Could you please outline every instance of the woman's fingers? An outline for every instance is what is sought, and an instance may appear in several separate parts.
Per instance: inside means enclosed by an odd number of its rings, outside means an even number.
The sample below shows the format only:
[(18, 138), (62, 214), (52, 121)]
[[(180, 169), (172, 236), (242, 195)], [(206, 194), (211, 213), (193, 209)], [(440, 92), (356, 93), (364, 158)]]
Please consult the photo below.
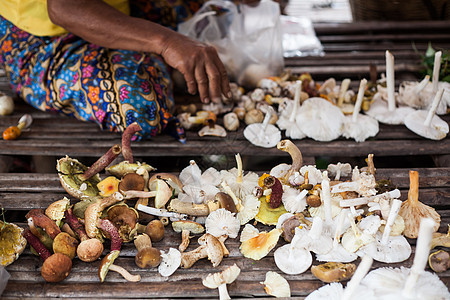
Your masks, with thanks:
[(208, 76), (205, 71), (205, 68), (203, 63), (197, 63), (195, 67), (195, 77), (199, 94), (200, 98), (203, 103), (209, 103), (211, 99), (209, 93), (209, 83)]

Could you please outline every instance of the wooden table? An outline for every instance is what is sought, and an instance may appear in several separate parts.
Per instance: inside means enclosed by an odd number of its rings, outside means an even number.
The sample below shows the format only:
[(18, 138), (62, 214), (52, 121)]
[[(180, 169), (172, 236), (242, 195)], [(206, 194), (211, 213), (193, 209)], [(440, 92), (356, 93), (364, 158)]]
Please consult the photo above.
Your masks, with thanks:
[[(230, 252), (230, 256), (224, 259), (217, 268), (213, 268), (210, 262), (205, 259), (198, 261), (191, 269), (179, 269), (169, 278), (162, 278), (156, 269), (143, 270), (134, 265), (134, 257), (137, 252), (132, 243), (124, 244), (120, 256), (116, 261), (118, 265), (123, 266), (133, 274), (141, 274), (142, 280), (138, 283), (128, 283), (116, 273), (109, 272), (104, 283), (100, 283), (97, 274), (100, 262), (86, 263), (74, 258), (72, 271), (68, 278), (59, 283), (46, 283), (40, 275), (41, 259), (32, 255), (28, 249), (11, 265), (6, 268), (12, 276), (1, 299), (26, 298), (53, 298), (57, 297), (78, 298), (88, 297), (99, 298), (209, 298), (217, 298), (218, 292), (204, 287), (200, 281), (209, 273), (217, 272), (235, 263), (241, 268), (241, 273), (236, 282), (227, 286), (231, 297), (267, 297), (261, 284), (267, 271), (276, 271), (283, 275), (289, 282), (293, 296), (301, 299), (324, 284), (313, 276), (309, 270), (299, 275), (287, 275), (278, 270), (273, 260), (273, 251), (266, 257), (258, 261), (245, 258), (239, 252), (239, 242), (238, 238), (226, 240), (226, 245)], [(25, 226), (24, 213), (33, 208), (46, 208), (50, 203), (67, 195), (60, 185), (56, 174), (0, 174), (0, 203), (7, 211), (7, 220)], [(418, 170), (420, 177), (419, 199), (426, 204), (435, 207), (442, 217), (440, 232), (445, 232), (450, 221), (450, 168), (423, 168)], [(401, 191), (401, 201), (406, 199), (409, 186), (408, 169), (378, 169), (377, 178), (390, 178)], [(181, 240), (180, 235), (173, 232), (169, 225), (162, 241), (154, 243), (154, 247), (163, 250), (178, 246)], [(407, 266), (412, 266), (413, 257), (404, 262), (388, 265), (392, 267)], [(439, 275), (446, 285), (450, 284), (450, 270)], [(194, 237), (188, 250), (194, 250), (198, 245)], [(387, 264), (375, 262), (372, 268), (387, 266)], [(268, 230), (269, 226), (257, 225), (259, 229)], [(277, 247), (286, 244), (281, 238)], [(410, 240), (411, 244), (415, 245), (415, 240)], [(106, 242), (105, 249), (109, 247)], [(319, 263), (314, 261), (314, 265)]]

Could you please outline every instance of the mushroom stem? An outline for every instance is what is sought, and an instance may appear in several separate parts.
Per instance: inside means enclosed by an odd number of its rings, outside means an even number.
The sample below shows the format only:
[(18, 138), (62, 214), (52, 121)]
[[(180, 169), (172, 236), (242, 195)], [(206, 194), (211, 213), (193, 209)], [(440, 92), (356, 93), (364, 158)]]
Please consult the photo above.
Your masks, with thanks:
[(79, 175), (79, 179), (83, 181), (85, 181), (89, 179), (103, 170), (120, 154), (122, 150), (120, 145), (118, 144), (117, 144), (113, 146), (101, 157), (91, 166), (86, 170), (83, 174)]
[(24, 230), (22, 234), (23, 236), (34, 250), (37, 252), (44, 261), (53, 254), (51, 254), (51, 253), (37, 237), (31, 233), (31, 232), (28, 228)]
[(394, 199), (392, 203), (388, 218), (385, 227), (382, 237), (380, 244), (385, 245), (388, 243), (391, 230), (399, 211), (402, 201), (397, 199)]
[(137, 122), (133, 122), (135, 123), (130, 124), (124, 131), (122, 135), (122, 152), (124, 159), (130, 163), (134, 162), (133, 156), (131, 148), (131, 141), (134, 134), (139, 131), (143, 129), (141, 127)]
[(178, 247), (180, 252), (184, 252), (187, 248), (189, 245), (190, 241), (189, 234), (190, 234), (189, 230), (183, 229), (182, 232), (182, 241)]
[(80, 241), (84, 241), (88, 239), (89, 239), (87, 235), (83, 225), (73, 214), (72, 208), (68, 208), (64, 213), (65, 218), (65, 222), (73, 229), (80, 239)]
[(369, 154), (366, 160), (368, 171), (371, 175), (375, 176), (375, 172), (376, 170), (373, 160), (374, 154)]
[(128, 190), (129, 191), (125, 191), (121, 192), (124, 194), (124, 199), (143, 198), (148, 198), (155, 197), (157, 193), (156, 191), (152, 191), (150, 192), (146, 191)]
[(51, 239), (55, 239), (58, 234), (62, 232), (61, 231), (54, 221), (44, 214), (44, 212), (40, 209), (32, 209), (26, 215), (27, 219), (31, 219), (33, 224), (43, 229), (48, 235)]
[(186, 219), (187, 217), (187, 215), (179, 213), (173, 212), (168, 212), (167, 210), (152, 208), (154, 207), (145, 206), (141, 204), (138, 204), (137, 209), (138, 210), (151, 215), (160, 217), (164, 217), (182, 219)]
[(385, 55), (386, 57), (386, 82), (387, 86), (388, 102), (388, 110), (392, 112), (393, 111), (394, 111), (396, 107), (395, 98), (395, 81), (394, 60), (394, 56), (387, 50)]
[(354, 108), (352, 116), (352, 122), (356, 122), (358, 118), (359, 113), (361, 109), (361, 106), (364, 96), (365, 89), (367, 85), (367, 81), (366, 79), (362, 79), (360, 82), (359, 91), (358, 89), (357, 99)]
[(436, 93), (430, 108), (427, 115), (425, 122), (424, 120), (424, 125), (428, 127), (430, 126), (432, 119), (434, 116), (436, 112), (438, 106), (442, 98), (444, 92), (444, 88), (442, 88)]
[(325, 211), (325, 220), (327, 224), (331, 224), (332, 220), (331, 205), (331, 196), (330, 181), (328, 177), (328, 173), (329, 172), (325, 171), (323, 173), (323, 177), (321, 185), (322, 191), (321, 195), (321, 199), (323, 203)]
[(416, 171), (410, 170), (409, 173), (410, 183), (410, 187), (408, 193), (408, 197), (407, 201), (411, 207), (416, 207), (419, 202), (419, 198), (418, 200), (419, 194), (419, 173)]
[[(282, 150), (280, 151), (288, 152), (292, 159), (292, 163), (290, 168), (287, 172), (286, 174), (287, 179), (294, 173), (298, 171), (302, 167), (303, 163), (303, 158), (300, 150), (292, 141), (288, 140), (281, 140), (277, 145), (277, 149)], [(306, 182), (306, 174), (305, 176), (305, 184)]]
[(219, 299), (222, 300), (226, 300), (231, 299), (229, 295), (227, 290), (226, 283), (224, 283), (218, 286), (219, 294)]
[(347, 207), (355, 206), (364, 205), (372, 201), (376, 198), (380, 197), (387, 198), (398, 198), (402, 195), (401, 194), (400, 190), (396, 189), (391, 191), (387, 192), (374, 196), (365, 197), (349, 199), (340, 200), (340, 207), (344, 208)]
[(335, 248), (338, 246), (340, 238), (341, 230), (342, 232), (342, 227), (344, 223), (345, 217), (347, 213), (347, 211), (344, 211), (339, 214), (335, 230), (333, 242), (333, 248)]
[(296, 82), (294, 99), (293, 106), (294, 106), (289, 119), (289, 122), (294, 122), (297, 114), (298, 108), (300, 101), (301, 89), (302, 85), (302, 81), (300, 80), (299, 80)]
[(273, 113), (273, 109), (270, 105), (267, 110), (267, 112), (262, 123), (261, 131), (259, 133), (259, 139), (263, 140), (266, 136), (266, 132), (267, 126), (268, 126)]
[(140, 275), (133, 275), (131, 274), (126, 270), (122, 267), (117, 265), (111, 264), (109, 268), (109, 270), (114, 271), (120, 274), (125, 279), (128, 281), (133, 282), (139, 282), (141, 278)]
[(350, 281), (348, 282), (343, 294), (341, 300), (348, 300), (350, 299), (352, 295), (358, 287), (361, 281), (365, 276), (368, 272), (372, 266), (373, 260), (370, 256), (366, 255), (362, 258), (361, 262), (352, 277)]
[(116, 250), (120, 251), (122, 243), (122, 240), (118, 231), (118, 230), (110, 220), (106, 219), (100, 219), (97, 224), (98, 228), (105, 232), (109, 235), (111, 242), (111, 251), (115, 251)]
[(351, 80), (347, 78), (342, 81), (340, 88), (339, 95), (337, 103), (338, 108), (339, 107), (341, 107), (344, 101), (345, 95), (348, 89), (349, 85), (351, 81)]
[(432, 81), (433, 87), (433, 93), (436, 93), (438, 89), (439, 77), (440, 68), (441, 64), (442, 51), (437, 51), (439, 52), (435, 52), (434, 60), (433, 73)]
[(435, 222), (430, 218), (422, 218), (420, 225), (419, 234), (417, 240), (415, 255), (414, 259), (413, 264), (410, 270), (410, 273), (406, 281), (402, 294), (403, 295), (410, 299), (414, 292), (414, 286), (416, 285), (417, 281), (421, 274), (424, 270), (427, 263), (430, 247), (432, 236), (434, 229)]
[(191, 174), (193, 179), (195, 183), (200, 183), (201, 181), (201, 172), (195, 172), (196, 170), (197, 169), (193, 167), (197, 165), (195, 161), (193, 160), (190, 161), (191, 169)]
[(323, 228), (323, 221), (322, 219), (318, 217), (314, 217), (313, 222), (313, 223), (309, 232), (308, 235), (314, 240), (318, 239), (321, 234), (322, 234)]
[(197, 248), (189, 252), (183, 252), (181, 255), (181, 266), (184, 268), (190, 268), (197, 261), (204, 258), (208, 257), (207, 249), (207, 245), (202, 245)]
[(414, 88), (414, 92), (418, 95), (427, 85), (430, 79), (430, 76), (428, 75), (426, 75), (422, 81)]
[(243, 181), (243, 175), (242, 160), (240, 155), (239, 153), (235, 155), (236, 163), (237, 161), (237, 175), (238, 173), (236, 180), (237, 183), (242, 183)]

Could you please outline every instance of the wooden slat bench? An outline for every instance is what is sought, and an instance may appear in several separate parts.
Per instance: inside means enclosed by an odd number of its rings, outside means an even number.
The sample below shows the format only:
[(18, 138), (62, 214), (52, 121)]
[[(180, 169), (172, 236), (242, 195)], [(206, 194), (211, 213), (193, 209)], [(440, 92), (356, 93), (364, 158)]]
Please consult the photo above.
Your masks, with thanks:
[[(316, 279), (309, 270), (301, 275), (287, 275), (278, 270), (273, 260), (273, 251), (266, 257), (258, 261), (245, 258), (239, 252), (239, 238), (227, 240), (226, 245), (231, 254), (216, 269), (206, 260), (199, 260), (191, 269), (179, 269), (168, 279), (161, 277), (156, 269), (144, 270), (138, 268), (134, 263), (135, 249), (132, 243), (124, 244), (120, 256), (116, 261), (118, 265), (123, 266), (133, 274), (141, 274), (142, 280), (138, 283), (129, 283), (113, 272), (109, 273), (104, 283), (100, 283), (96, 273), (100, 262), (86, 263), (74, 258), (72, 273), (62, 282), (54, 284), (46, 283), (40, 275), (41, 259), (32, 255), (28, 249), (11, 265), (6, 268), (11, 277), (1, 299), (30, 298), (55, 298), (59, 297), (76, 298), (90, 297), (95, 298), (140, 298), (217, 298), (217, 291), (205, 288), (200, 281), (208, 274), (217, 272), (235, 263), (241, 268), (241, 273), (236, 282), (227, 286), (231, 297), (267, 297), (261, 284), (267, 271), (277, 271), (289, 281), (293, 297), (301, 299), (324, 284)], [(50, 203), (67, 195), (61, 186), (57, 174), (0, 174), (0, 203), (7, 211), (7, 220), (25, 226), (24, 213), (33, 208), (46, 208)], [(446, 232), (450, 220), (450, 168), (416, 168), (420, 176), (419, 200), (435, 207), (442, 217), (440, 232)], [(401, 191), (401, 200), (406, 200), (409, 186), (408, 169), (377, 169), (377, 178), (389, 178)], [(173, 232), (170, 226), (166, 228), (166, 236), (161, 242), (154, 243), (154, 247), (166, 251), (171, 247), (177, 247), (180, 242), (180, 235)], [(411, 267), (413, 259), (413, 255), (407, 261), (395, 264), (374, 263), (373, 268), (388, 266), (395, 267)], [(448, 287), (450, 283), (450, 270), (438, 275)], [(198, 245), (194, 237), (188, 250), (194, 250)], [(258, 225), (260, 230), (267, 230), (271, 227)], [(277, 247), (286, 243), (281, 238)], [(414, 250), (415, 240), (410, 240)], [(314, 261), (314, 266), (320, 262)]]

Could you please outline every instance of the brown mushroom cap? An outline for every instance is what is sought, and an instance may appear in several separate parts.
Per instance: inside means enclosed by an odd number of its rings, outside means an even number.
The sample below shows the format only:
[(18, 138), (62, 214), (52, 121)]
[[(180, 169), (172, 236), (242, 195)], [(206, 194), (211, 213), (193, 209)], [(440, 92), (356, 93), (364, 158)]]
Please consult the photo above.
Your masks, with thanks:
[(119, 256), (120, 252), (121, 251), (115, 250), (113, 251), (112, 251), (102, 259), (98, 272), (98, 276), (99, 276), (101, 282), (103, 282), (106, 277), (107, 274), (111, 265), (114, 263), (115, 259)]
[(432, 270), (438, 273), (443, 272), (445, 272), (450, 266), (450, 254), (444, 250), (440, 250), (430, 254), (429, 259), (429, 264)]
[(75, 257), (78, 244), (78, 240), (67, 233), (65, 232), (61, 232), (61, 233), (57, 235), (53, 242), (53, 252), (56, 253), (61, 253), (67, 256), (71, 259), (74, 259)]
[(145, 187), (145, 180), (143, 176), (139, 175), (136, 173), (129, 173), (122, 177), (120, 181), (118, 189), (120, 190), (118, 191), (127, 191), (132, 190), (143, 191)]
[(41, 274), (44, 279), (48, 282), (59, 282), (65, 279), (70, 273), (72, 266), (72, 260), (67, 256), (61, 253), (55, 253), (44, 261), (43, 265), (41, 269)]
[(164, 226), (164, 224), (159, 220), (155, 219), (148, 223), (145, 229), (145, 233), (149, 236), (152, 242), (157, 242), (163, 239), (165, 231)]
[(295, 234), (295, 228), (299, 226), (300, 226), (301, 222), (299, 217), (295, 215), (283, 222), (281, 229), (282, 229), (282, 235), (286, 242), (291, 242)]
[(145, 247), (139, 251), (135, 257), (135, 261), (136, 265), (140, 268), (151, 268), (156, 267), (160, 264), (162, 257), (161, 259), (161, 254), (159, 250), (155, 248), (151, 247)]
[(125, 204), (116, 204), (107, 210), (107, 217), (114, 225), (118, 230), (120, 236), (124, 242), (128, 242), (132, 240), (130, 234), (136, 226), (139, 217), (139, 213), (134, 209)]
[(312, 266), (311, 269), (312, 274), (322, 281), (327, 283), (336, 282), (347, 280), (351, 278), (356, 270), (356, 265), (351, 263), (346, 264), (338, 262), (328, 262), (323, 264)]
[(221, 207), (233, 213), (237, 213), (238, 212), (235, 204), (234, 201), (231, 196), (226, 193), (222, 192), (218, 192), (215, 196), (215, 199), (219, 201), (221, 205)]
[(89, 239), (82, 242), (81, 242), (77, 248), (77, 255), (79, 259), (85, 262), (91, 262), (96, 260), (100, 257), (102, 253), (104, 248), (102, 242), (99, 240), (95, 238), (91, 239)]

